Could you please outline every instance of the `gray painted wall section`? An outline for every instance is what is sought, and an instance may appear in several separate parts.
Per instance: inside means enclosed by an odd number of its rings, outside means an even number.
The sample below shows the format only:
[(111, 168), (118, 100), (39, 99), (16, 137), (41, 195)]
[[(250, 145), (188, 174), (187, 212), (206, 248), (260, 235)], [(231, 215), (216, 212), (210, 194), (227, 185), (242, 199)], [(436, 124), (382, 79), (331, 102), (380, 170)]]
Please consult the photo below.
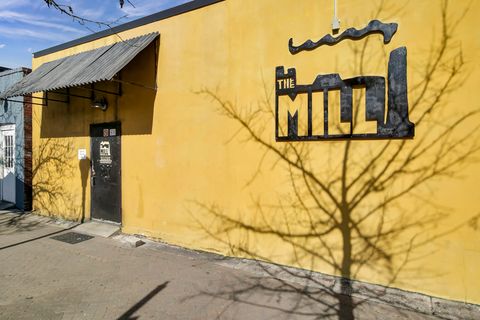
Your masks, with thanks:
[[(24, 162), (24, 126), (23, 97), (16, 97), (11, 100), (21, 101), (23, 102), (16, 102), (4, 101), (0, 102), (0, 125), (9, 124), (15, 124), (15, 165), (16, 207), (24, 211), (24, 183), (25, 179), (24, 170), (25, 165)], [(0, 92), (4, 91), (15, 83), (21, 80), (24, 76), (24, 72), (22, 68), (19, 68), (0, 72)]]

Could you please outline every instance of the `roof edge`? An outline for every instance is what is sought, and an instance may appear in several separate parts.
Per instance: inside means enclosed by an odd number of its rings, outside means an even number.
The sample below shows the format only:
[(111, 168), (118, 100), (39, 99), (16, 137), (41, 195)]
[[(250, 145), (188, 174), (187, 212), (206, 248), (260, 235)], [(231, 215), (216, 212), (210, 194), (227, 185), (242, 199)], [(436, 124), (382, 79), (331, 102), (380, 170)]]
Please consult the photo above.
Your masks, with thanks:
[(26, 67), (16, 67), (18, 68), (8, 69), (0, 72), (0, 77), (7, 76), (13, 74), (22, 72), (25, 75), (31, 72), (31, 69)]
[(39, 51), (33, 53), (33, 57), (36, 58), (69, 48), (105, 37), (154, 22), (166, 19), (178, 15), (202, 8), (216, 3), (226, 1), (224, 0), (194, 0), (153, 14), (101, 31), (61, 44)]

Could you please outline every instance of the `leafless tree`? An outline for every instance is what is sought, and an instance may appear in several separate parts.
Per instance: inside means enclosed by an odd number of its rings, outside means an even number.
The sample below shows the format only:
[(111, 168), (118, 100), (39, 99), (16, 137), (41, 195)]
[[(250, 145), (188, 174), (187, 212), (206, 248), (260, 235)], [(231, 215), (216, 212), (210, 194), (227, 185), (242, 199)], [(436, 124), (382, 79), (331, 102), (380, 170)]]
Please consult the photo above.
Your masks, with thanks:
[[(63, 4), (55, 0), (42, 0), (48, 7), (53, 9), (64, 15), (71, 17), (74, 21), (80, 24), (85, 26), (90, 25), (95, 25), (100, 28), (101, 27), (105, 27), (110, 28), (114, 25), (118, 23), (127, 16), (122, 16), (113, 21), (108, 22), (106, 21), (94, 20), (87, 17), (78, 15), (72, 6), (68, 4)], [(126, 0), (118, 0), (121, 9), (124, 5)], [(129, 0), (126, 2), (133, 7), (135, 7), (133, 3)]]

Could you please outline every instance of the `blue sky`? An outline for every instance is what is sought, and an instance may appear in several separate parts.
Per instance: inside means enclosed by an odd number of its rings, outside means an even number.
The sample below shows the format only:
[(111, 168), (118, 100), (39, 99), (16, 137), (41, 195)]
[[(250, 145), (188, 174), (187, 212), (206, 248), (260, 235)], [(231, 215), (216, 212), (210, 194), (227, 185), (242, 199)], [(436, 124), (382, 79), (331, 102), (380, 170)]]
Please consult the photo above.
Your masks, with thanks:
[[(55, 10), (47, 7), (43, 0), (0, 0), (0, 66), (13, 68), (22, 66), (31, 67), (32, 53), (40, 50), (96, 32), (105, 28), (92, 25), (83, 26)], [(124, 7), (120, 9), (118, 0), (57, 0), (59, 4), (71, 5), (75, 14), (96, 21), (112, 22), (124, 16), (120, 23), (127, 22), (165, 9), (190, 1), (188, 0), (129, 0), (134, 4), (135, 8), (126, 1)]]

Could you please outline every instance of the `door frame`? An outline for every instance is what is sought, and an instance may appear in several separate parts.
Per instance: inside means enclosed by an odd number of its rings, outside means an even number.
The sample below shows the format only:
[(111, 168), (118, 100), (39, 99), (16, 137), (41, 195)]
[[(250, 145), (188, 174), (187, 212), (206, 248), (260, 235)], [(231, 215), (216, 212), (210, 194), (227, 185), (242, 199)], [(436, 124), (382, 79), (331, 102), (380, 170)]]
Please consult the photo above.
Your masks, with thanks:
[(1, 151), (0, 159), (2, 162), (0, 166), (1, 175), (0, 188), (0, 201), (8, 201), (4, 199), (4, 183), (5, 161), (4, 157), (5, 155), (4, 151), (5, 145), (5, 141), (3, 131), (13, 131), (13, 152), (12, 156), (13, 166), (13, 174), (14, 178), (13, 189), (13, 201), (12, 203), (16, 204), (16, 174), (16, 165), (17, 161), (16, 156), (16, 125), (11, 123), (6, 123), (4, 124), (0, 124), (0, 153)]
[[(90, 178), (90, 221), (99, 221), (112, 224), (118, 225), (122, 225), (123, 218), (122, 195), (123, 197), (122, 168), (122, 140), (121, 121), (110, 121), (112, 122), (92, 123), (91, 122), (89, 132), (90, 144), (90, 170), (89, 174)], [(119, 222), (94, 218), (92, 214), (93, 212), (93, 185), (92, 174), (93, 160), (92, 155), (93, 145), (92, 132), (94, 127), (99, 127), (103, 125), (117, 125), (120, 139), (119, 148), (120, 159), (118, 160), (119, 166), (119, 186), (120, 190), (118, 200), (119, 213), (120, 217)]]

